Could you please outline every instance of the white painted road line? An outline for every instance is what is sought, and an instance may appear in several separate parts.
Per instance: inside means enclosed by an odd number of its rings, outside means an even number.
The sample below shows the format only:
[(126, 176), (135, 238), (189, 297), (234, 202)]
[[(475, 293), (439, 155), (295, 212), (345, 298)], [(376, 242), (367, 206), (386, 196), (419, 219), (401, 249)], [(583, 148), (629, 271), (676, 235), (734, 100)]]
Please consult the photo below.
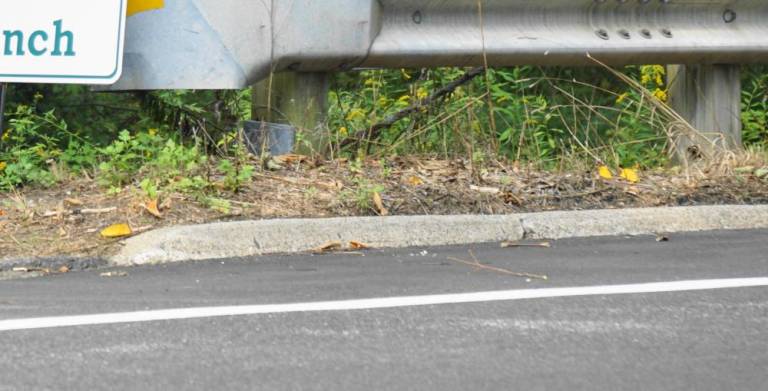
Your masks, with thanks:
[(186, 308), (132, 312), (4, 320), (0, 322), (0, 332), (64, 327), (85, 326), (161, 321), (285, 313), (366, 310), (436, 305), (477, 303), (552, 298), (681, 292), (735, 288), (768, 287), (768, 277), (755, 278), (698, 280), (618, 285), (532, 289), (496, 291), (435, 295), (300, 303), (238, 306)]

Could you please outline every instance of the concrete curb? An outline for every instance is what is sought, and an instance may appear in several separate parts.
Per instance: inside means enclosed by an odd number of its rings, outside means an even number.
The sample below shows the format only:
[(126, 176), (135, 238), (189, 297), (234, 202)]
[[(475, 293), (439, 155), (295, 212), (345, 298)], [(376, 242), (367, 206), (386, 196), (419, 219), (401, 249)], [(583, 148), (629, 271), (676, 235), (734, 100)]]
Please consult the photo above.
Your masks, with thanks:
[(110, 260), (112, 264), (121, 266), (151, 264), (272, 254), (305, 252), (331, 241), (359, 241), (377, 248), (453, 245), (528, 239), (559, 239), (581, 237), (649, 234), (717, 230), (768, 228), (768, 206), (704, 206), (692, 207), (550, 212), (497, 216), (414, 216), (271, 220), (211, 224), (192, 226), (171, 227), (150, 232), (126, 240), (123, 249)]
[(636, 235), (700, 231), (751, 229), (768, 228), (768, 206), (709, 206), (685, 207), (579, 211), (549, 212), (519, 215), (527, 239), (559, 239), (581, 237)]
[(111, 261), (117, 265), (134, 265), (272, 254), (305, 252), (332, 241), (358, 241), (376, 248), (390, 248), (435, 245), (450, 245), (507, 240), (519, 240), (525, 235), (518, 216), (505, 216), (416, 216), (269, 220), (211, 224), (192, 226), (171, 227), (146, 233), (127, 240), (124, 247)]

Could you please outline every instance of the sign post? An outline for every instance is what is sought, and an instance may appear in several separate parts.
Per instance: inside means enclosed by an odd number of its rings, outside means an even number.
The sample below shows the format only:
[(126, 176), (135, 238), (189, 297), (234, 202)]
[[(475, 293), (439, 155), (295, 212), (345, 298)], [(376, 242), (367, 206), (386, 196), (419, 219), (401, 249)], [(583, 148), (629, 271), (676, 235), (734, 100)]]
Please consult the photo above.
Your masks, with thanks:
[(122, 71), (127, 0), (0, 0), (0, 83), (49, 83), (107, 85), (112, 84), (120, 78)]
[(5, 130), (4, 126), (5, 120), (5, 106), (7, 87), (7, 83), (0, 83), (0, 140), (2, 140)]

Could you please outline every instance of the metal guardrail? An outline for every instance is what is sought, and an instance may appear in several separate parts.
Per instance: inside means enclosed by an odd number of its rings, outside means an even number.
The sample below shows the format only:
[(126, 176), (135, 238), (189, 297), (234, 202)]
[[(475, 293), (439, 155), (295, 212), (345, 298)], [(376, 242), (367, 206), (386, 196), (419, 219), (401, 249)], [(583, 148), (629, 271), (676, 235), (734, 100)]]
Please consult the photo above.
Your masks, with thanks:
[(481, 65), (487, 60), (489, 65), (589, 65), (588, 53), (608, 64), (731, 64), (768, 62), (768, 0), (541, 0), (452, 0), (165, 0), (161, 8), (132, 15), (127, 24), (124, 76), (112, 89), (209, 88), (241, 88), (264, 78), (272, 71), (335, 71), (361, 67), (409, 67)]

